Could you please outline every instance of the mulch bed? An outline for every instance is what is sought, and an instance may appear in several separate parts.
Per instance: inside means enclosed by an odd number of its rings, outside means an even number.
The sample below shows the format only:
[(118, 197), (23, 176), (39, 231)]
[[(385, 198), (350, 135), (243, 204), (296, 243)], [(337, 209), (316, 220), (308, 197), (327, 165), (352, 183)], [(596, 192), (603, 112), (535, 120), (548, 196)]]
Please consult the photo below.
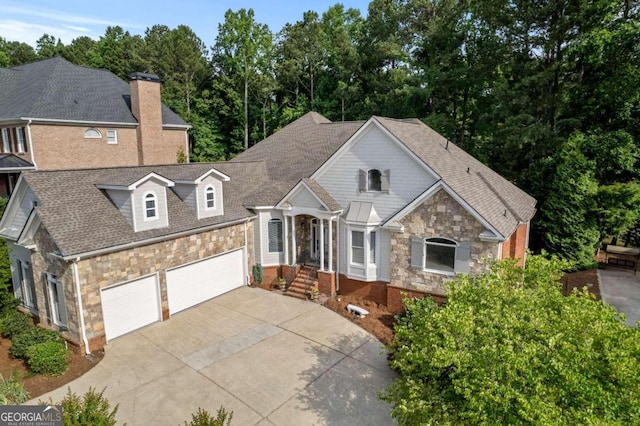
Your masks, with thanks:
[[(394, 338), (393, 327), (395, 323), (395, 316), (382, 305), (367, 300), (361, 297), (342, 295), (340, 301), (333, 299), (328, 299), (324, 304), (324, 306), (334, 311), (358, 325), (378, 338), (382, 343), (387, 344)], [(561, 280), (563, 287), (563, 294), (568, 294), (574, 289), (581, 289), (585, 287), (594, 294), (597, 300), (601, 299), (597, 272), (597, 268), (588, 270), (565, 274)], [(348, 312), (345, 307), (349, 304), (353, 304), (366, 309), (370, 313), (364, 318), (358, 318)]]
[(60, 376), (53, 376), (31, 375), (25, 362), (21, 360), (12, 358), (9, 353), (11, 345), (11, 340), (4, 338), (0, 338), (0, 373), (5, 378), (9, 378), (15, 370), (22, 378), (24, 383), (24, 387), (29, 393), (31, 398), (35, 398), (64, 385), (81, 376), (96, 365), (104, 356), (104, 351), (96, 351), (89, 356), (73, 353), (70, 357), (69, 369)]

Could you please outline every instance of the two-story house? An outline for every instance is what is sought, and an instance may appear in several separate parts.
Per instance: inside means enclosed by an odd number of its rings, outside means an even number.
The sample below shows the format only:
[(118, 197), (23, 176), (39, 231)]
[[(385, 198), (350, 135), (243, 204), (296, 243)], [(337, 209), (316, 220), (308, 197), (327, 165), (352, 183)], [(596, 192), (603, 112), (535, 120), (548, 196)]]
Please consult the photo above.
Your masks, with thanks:
[(77, 168), (176, 163), (179, 149), (188, 154), (187, 123), (162, 103), (160, 97), (160, 80), (153, 74), (133, 73), (129, 84), (108, 71), (74, 65), (62, 58), (56, 57), (10, 68), (0, 68), (0, 196), (7, 196), (12, 192), (20, 172), (33, 169), (46, 170)]
[(485, 272), (488, 260), (512, 257), (524, 262), (530, 221), (535, 211), (535, 200), (418, 120), (398, 120), (372, 116), (367, 122), (333, 123), (316, 113), (308, 113), (229, 162), (48, 171), (24, 171), (0, 223), (0, 233), (10, 244), (14, 291), (22, 300), (22, 305), (45, 326), (61, 329), (68, 340), (89, 352), (122, 335), (156, 321), (162, 321), (183, 310), (232, 289), (253, 282), (271, 283), (285, 276), (291, 292), (300, 281), (327, 294), (358, 294), (399, 311), (404, 295), (445, 297), (444, 284), (459, 274)]

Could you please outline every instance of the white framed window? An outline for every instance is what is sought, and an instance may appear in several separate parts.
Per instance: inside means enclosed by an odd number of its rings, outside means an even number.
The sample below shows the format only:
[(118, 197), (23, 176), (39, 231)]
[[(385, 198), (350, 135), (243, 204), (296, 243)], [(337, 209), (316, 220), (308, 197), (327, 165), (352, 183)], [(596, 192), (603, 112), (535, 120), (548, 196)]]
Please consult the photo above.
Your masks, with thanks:
[(278, 219), (271, 219), (268, 223), (269, 253), (283, 252), (283, 225), (282, 220)]
[(210, 210), (215, 209), (215, 189), (213, 185), (208, 185), (205, 189), (205, 208), (206, 210)]
[(64, 293), (64, 289), (62, 284), (55, 275), (47, 274), (47, 279), (48, 297), (50, 304), (51, 316), (54, 324), (61, 327), (66, 327), (67, 322), (65, 302)]
[(156, 220), (158, 219), (157, 202), (157, 196), (154, 192), (150, 191), (145, 193), (143, 197), (144, 205), (144, 221)]
[(28, 262), (23, 262), (18, 260), (19, 271), (20, 277), (20, 282), (22, 293), (22, 301), (24, 305), (29, 308), (35, 309), (37, 305), (36, 304), (35, 286), (33, 280), (30, 268)]
[(17, 127), (16, 130), (17, 144), (17, 148), (19, 153), (25, 153), (26, 151), (25, 134), (24, 127)]
[(369, 263), (373, 264), (376, 263), (376, 239), (377, 235), (375, 231), (371, 231), (369, 234)]
[(364, 231), (359, 231), (351, 230), (351, 262), (355, 264), (364, 264), (364, 256), (365, 252), (364, 243)]
[(108, 144), (116, 144), (118, 143), (117, 136), (117, 131), (114, 129), (109, 129), (106, 131), (107, 135), (107, 140)]
[(100, 131), (94, 128), (90, 128), (85, 131), (84, 138), (89, 139), (101, 139), (102, 137), (102, 135)]
[(2, 128), (1, 132), (2, 138), (2, 145), (3, 153), (10, 153), (11, 151), (11, 143), (10, 139), (9, 130), (8, 128)]
[(457, 242), (451, 239), (440, 237), (432, 237), (430, 238), (413, 238), (411, 250), (411, 266), (427, 272), (454, 276), (457, 273), (469, 273), (469, 262), (471, 255), (471, 242)]

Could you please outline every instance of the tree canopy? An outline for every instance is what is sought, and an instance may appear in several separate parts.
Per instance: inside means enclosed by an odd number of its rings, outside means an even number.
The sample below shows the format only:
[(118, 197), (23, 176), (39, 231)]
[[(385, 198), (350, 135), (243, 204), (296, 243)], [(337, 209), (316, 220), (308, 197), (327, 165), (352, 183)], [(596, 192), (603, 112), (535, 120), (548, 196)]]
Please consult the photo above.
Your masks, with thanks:
[[(564, 258), (577, 260), (580, 265), (596, 247), (601, 237), (622, 235), (635, 228), (640, 214), (636, 198), (640, 127), (640, 5), (626, 0), (573, 1), (459, 2), (451, 0), (371, 0), (366, 18), (357, 10), (337, 4), (324, 11), (310, 11), (280, 29), (269, 29), (251, 9), (227, 10), (213, 46), (208, 46), (187, 26), (152, 25), (143, 36), (133, 35), (119, 27), (108, 27), (98, 40), (80, 36), (68, 45), (45, 33), (35, 47), (0, 38), (0, 66), (15, 66), (58, 54), (79, 65), (107, 68), (125, 80), (134, 70), (155, 73), (163, 79), (162, 100), (194, 126), (190, 132), (192, 161), (227, 160), (312, 109), (333, 120), (362, 120), (374, 115), (420, 119), (537, 198), (540, 213), (533, 222), (531, 243), (534, 249), (546, 248)], [(589, 190), (560, 201), (556, 191), (572, 191), (561, 179), (570, 170), (582, 184), (590, 179)], [(557, 221), (560, 210), (575, 232), (589, 234), (569, 243)], [(579, 152), (585, 159), (578, 162), (571, 154)], [(581, 220), (585, 212), (596, 220)], [(630, 214), (622, 214), (620, 206), (625, 206)]]
[(552, 425), (579, 424), (635, 424), (640, 415), (640, 330), (626, 326), (614, 308), (594, 299), (586, 290), (563, 297), (559, 280), (564, 265), (556, 260), (548, 260), (540, 256), (530, 256), (526, 269), (517, 268), (512, 260), (493, 263), (488, 273), (474, 277), (464, 276), (447, 285), (447, 302), (439, 307), (431, 298), (406, 300), (406, 311), (395, 326), (395, 340), (390, 344), (391, 365), (401, 376), (387, 390), (384, 398), (395, 405), (391, 414), (402, 424), (529, 424)]

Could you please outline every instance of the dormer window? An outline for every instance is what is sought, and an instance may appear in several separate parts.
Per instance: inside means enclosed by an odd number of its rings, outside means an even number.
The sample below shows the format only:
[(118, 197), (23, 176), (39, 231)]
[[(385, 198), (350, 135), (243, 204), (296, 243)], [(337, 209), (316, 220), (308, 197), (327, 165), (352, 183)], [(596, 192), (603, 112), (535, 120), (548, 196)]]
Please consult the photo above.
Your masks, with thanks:
[(205, 205), (207, 210), (215, 209), (215, 189), (212, 185), (208, 185), (205, 189)]
[(155, 192), (149, 192), (144, 195), (144, 221), (154, 220), (158, 219), (157, 212), (157, 197)]
[(90, 128), (85, 131), (84, 137), (87, 139), (98, 139), (102, 138), (100, 131), (94, 128)]

